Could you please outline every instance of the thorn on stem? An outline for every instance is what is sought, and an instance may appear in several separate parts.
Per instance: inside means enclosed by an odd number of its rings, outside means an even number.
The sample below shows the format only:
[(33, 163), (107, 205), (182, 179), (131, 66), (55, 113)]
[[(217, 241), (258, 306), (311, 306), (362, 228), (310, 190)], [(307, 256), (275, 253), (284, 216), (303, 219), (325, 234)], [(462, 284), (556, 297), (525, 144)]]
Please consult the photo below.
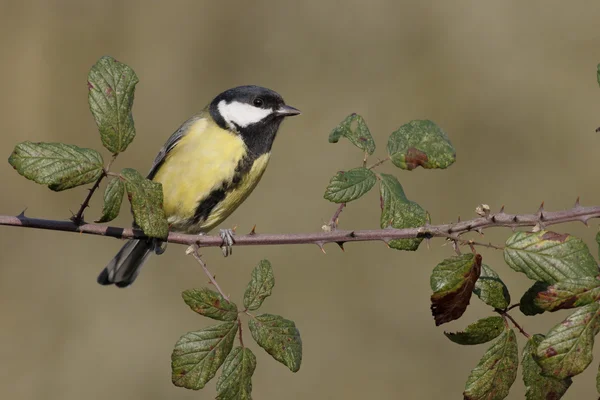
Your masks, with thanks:
[(345, 252), (344, 246), (344, 242), (336, 242), (342, 251)]
[(326, 254), (326, 252), (324, 248), (324, 242), (316, 242), (315, 244), (318, 246), (323, 253), (324, 254)]
[(575, 203), (574, 208), (576, 209), (581, 208), (580, 201), (580, 197), (578, 196)]
[(504, 214), (504, 211), (505, 207), (503, 204), (499, 212), (499, 214)]
[(255, 224), (252, 229), (250, 233), (248, 234), (251, 235), (255, 235), (256, 233), (256, 224)]

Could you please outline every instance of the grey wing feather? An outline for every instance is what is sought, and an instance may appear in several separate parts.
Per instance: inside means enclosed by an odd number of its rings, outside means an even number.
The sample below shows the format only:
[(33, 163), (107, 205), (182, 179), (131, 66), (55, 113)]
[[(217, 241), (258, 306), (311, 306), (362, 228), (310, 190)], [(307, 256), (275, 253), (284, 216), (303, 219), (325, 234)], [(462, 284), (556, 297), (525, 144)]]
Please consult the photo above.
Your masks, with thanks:
[(167, 155), (178, 143), (181, 139), (186, 134), (189, 127), (191, 125), (199, 119), (203, 117), (202, 115), (196, 115), (185, 122), (172, 134), (166, 142), (157, 155), (147, 176), (148, 179), (152, 180), (165, 160)]

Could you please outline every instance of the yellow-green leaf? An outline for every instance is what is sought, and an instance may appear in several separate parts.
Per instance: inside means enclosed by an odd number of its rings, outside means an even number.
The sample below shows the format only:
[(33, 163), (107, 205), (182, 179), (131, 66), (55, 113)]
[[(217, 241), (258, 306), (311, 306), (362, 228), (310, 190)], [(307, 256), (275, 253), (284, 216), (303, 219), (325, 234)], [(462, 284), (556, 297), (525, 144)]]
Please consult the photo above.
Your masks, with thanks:
[(162, 184), (145, 179), (139, 172), (133, 169), (127, 168), (122, 171), (120, 175), (124, 180), (126, 190), (131, 206), (136, 224), (142, 229), (145, 234), (151, 237), (166, 238), (168, 234), (168, 223), (163, 208), (163, 199)]
[(128, 66), (108, 56), (104, 56), (92, 67), (88, 75), (88, 98), (90, 109), (94, 117), (100, 133), (103, 145), (114, 154), (124, 151), (135, 137), (135, 130), (132, 112), (135, 88), (139, 80), (134, 71)]
[(537, 350), (537, 346), (544, 340), (544, 336), (539, 334), (534, 334), (527, 342), (523, 351), (522, 362), (522, 369), (523, 379), (526, 389), (526, 400), (560, 400), (572, 383), (571, 377), (561, 380), (551, 377), (546, 377), (541, 374), (542, 370), (537, 363), (534, 358)]
[(260, 261), (258, 265), (253, 269), (251, 276), (251, 280), (248, 285), (244, 295), (244, 307), (248, 310), (252, 311), (258, 309), (262, 304), (265, 298), (271, 295), (275, 283), (273, 271), (272, 267), (269, 261), (265, 259)]
[(189, 332), (182, 336), (176, 344), (171, 357), (172, 381), (176, 386), (197, 390), (203, 388), (207, 382), (212, 379), (231, 351), (238, 327), (237, 322), (227, 322), (213, 326), (194, 332)]
[(119, 214), (125, 191), (125, 184), (120, 178), (116, 177), (109, 181), (104, 193), (104, 203), (101, 218), (94, 222), (100, 223), (107, 222), (114, 220)]
[(187, 290), (182, 293), (182, 296), (186, 304), (195, 312), (204, 316), (218, 320), (225, 321), (235, 321), (238, 317), (238, 310), (236, 304), (226, 300), (218, 293), (203, 287), (202, 289), (193, 289)]
[(393, 164), (400, 168), (410, 170), (420, 166), (427, 169), (436, 168), (444, 169), (453, 164), (456, 158), (456, 152), (445, 133), (433, 122), (428, 120), (414, 120), (402, 126), (389, 137), (387, 149)]
[(256, 367), (256, 358), (250, 349), (243, 347), (236, 347), (231, 352), (226, 359), (223, 365), (222, 373), (217, 382), (216, 388), (218, 393), (217, 400), (251, 400), (252, 384), (251, 379)]
[(60, 191), (96, 181), (103, 173), (103, 160), (101, 154), (94, 150), (61, 143), (36, 143), (27, 141), (17, 145), (8, 160), (15, 170), (24, 177), (39, 184), (47, 185), (52, 191)]
[(372, 171), (366, 168), (361, 167), (345, 171), (340, 171), (331, 179), (324, 196), (329, 201), (337, 203), (346, 203), (358, 199), (369, 191), (376, 184), (376, 176)]
[(552, 284), (566, 279), (590, 276), (595, 278), (599, 273), (598, 266), (585, 243), (580, 239), (571, 235), (542, 230), (538, 232), (517, 232), (508, 238), (504, 252), (504, 257), (509, 266), (515, 270), (524, 273), (531, 279)]
[(483, 318), (470, 325), (462, 332), (444, 332), (445, 336), (452, 341), (458, 344), (465, 345), (475, 345), (488, 342), (499, 336), (505, 330), (505, 324), (503, 318), (499, 316), (493, 316), (491, 317)]
[(341, 122), (337, 127), (333, 129), (329, 136), (329, 143), (337, 143), (341, 137), (345, 137), (357, 147), (372, 155), (375, 149), (375, 142), (362, 116), (355, 113), (353, 113)]
[(262, 314), (249, 320), (249, 328), (253, 338), (262, 348), (276, 360), (284, 364), (293, 372), (297, 372), (300, 368), (302, 357), (302, 343), (299, 332), (293, 321), (285, 319), (281, 316), (268, 314)]
[(518, 348), (515, 334), (512, 329), (506, 329), (493, 343), (483, 356), (477, 366), (471, 371), (466, 384), (464, 395), (464, 400), (501, 400), (508, 396), (509, 391), (517, 376), (518, 362)]
[[(392, 175), (381, 173), (380, 194), (382, 211), (380, 221), (381, 229), (390, 226), (398, 229), (422, 226), (429, 221), (429, 215), (420, 205), (415, 202), (409, 200), (406, 196), (400, 183), (396, 177)], [(395, 239), (388, 242), (388, 245), (392, 248), (401, 250), (416, 251), (423, 238), (415, 238), (413, 239)]]

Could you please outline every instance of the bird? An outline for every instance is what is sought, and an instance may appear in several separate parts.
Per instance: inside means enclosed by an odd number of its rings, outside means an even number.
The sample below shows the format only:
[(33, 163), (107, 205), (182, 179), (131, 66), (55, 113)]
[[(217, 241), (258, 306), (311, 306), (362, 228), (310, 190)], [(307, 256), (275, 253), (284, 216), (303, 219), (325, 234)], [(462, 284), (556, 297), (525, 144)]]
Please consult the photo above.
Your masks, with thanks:
[[(157, 155), (146, 178), (162, 184), (163, 196), (163, 207), (171, 231), (193, 234), (204, 234), (223, 222), (252, 192), (262, 177), (270, 158), (272, 146), (282, 121), (287, 117), (299, 115), (299, 110), (286, 104), (281, 95), (274, 91), (260, 86), (248, 85), (226, 90), (217, 96), (201, 111), (186, 121), (171, 135)], [(158, 239), (141, 239), (128, 241), (97, 277), (97, 282), (102, 285), (130, 286), (138, 275), (143, 264), (151, 253), (161, 254), (164, 250), (162, 241)], [(219, 231), (227, 249), (233, 244), (232, 230)]]

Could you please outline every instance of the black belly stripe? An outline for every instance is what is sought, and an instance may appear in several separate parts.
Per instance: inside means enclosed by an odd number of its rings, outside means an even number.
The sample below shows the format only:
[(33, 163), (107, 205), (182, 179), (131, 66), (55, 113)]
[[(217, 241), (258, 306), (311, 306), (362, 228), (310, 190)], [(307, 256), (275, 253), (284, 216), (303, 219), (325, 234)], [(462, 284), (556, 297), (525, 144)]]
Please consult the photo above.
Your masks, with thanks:
[(199, 223), (207, 220), (211, 213), (218, 204), (225, 199), (226, 196), (240, 185), (243, 177), (250, 171), (254, 162), (258, 157), (248, 154), (241, 159), (235, 169), (233, 179), (229, 182), (223, 182), (221, 187), (210, 192), (209, 195), (199, 202), (194, 215), (194, 223)]

